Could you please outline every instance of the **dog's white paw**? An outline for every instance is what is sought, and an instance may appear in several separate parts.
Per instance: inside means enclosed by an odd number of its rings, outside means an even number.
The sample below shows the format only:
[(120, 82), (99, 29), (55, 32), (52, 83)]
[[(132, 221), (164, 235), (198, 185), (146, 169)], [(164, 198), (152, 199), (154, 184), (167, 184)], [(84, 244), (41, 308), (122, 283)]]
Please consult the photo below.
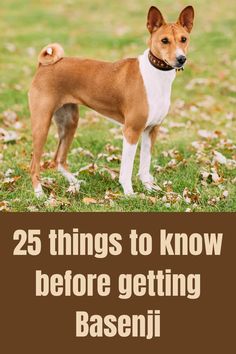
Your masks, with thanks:
[(143, 182), (143, 185), (147, 191), (152, 192), (154, 191), (155, 192), (161, 191), (162, 190), (158, 185), (153, 182)]
[(81, 183), (78, 181), (75, 183), (70, 183), (69, 188), (68, 187), (67, 192), (71, 193), (72, 194), (76, 194), (80, 191), (80, 187)]
[(156, 184), (155, 183), (154, 178), (153, 176), (149, 174), (150, 175), (146, 176), (139, 175), (141, 181), (143, 185), (147, 191), (151, 192), (155, 191), (156, 192), (161, 191), (161, 188)]
[(136, 194), (133, 190), (133, 189), (129, 190), (124, 190), (124, 195), (128, 197), (132, 197), (136, 195)]
[(41, 199), (45, 197), (45, 195), (43, 191), (42, 185), (40, 183), (37, 185), (38, 186), (34, 188), (34, 192), (37, 199)]
[(120, 181), (121, 184), (124, 192), (124, 195), (129, 196), (135, 195), (134, 194), (134, 193), (133, 189), (132, 184), (128, 183), (123, 183)]

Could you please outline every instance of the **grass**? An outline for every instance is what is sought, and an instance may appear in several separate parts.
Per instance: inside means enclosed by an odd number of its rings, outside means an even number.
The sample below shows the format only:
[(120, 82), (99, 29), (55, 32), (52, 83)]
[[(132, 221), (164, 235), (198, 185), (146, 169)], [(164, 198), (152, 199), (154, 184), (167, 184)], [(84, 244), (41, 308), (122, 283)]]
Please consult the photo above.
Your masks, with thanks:
[[(22, 127), (16, 131), (20, 138), (17, 142), (5, 143), (0, 140), (0, 200), (0, 206), (7, 205), (8, 210), (15, 211), (39, 210), (44, 211), (182, 211), (188, 209), (195, 211), (236, 211), (236, 169), (219, 164), (213, 165), (213, 152), (218, 151), (231, 160), (236, 160), (235, 140), (236, 132), (236, 120), (235, 109), (236, 99), (235, 76), (236, 65), (235, 22), (236, 3), (232, 0), (221, 2), (197, 0), (191, 1), (196, 11), (196, 19), (190, 47), (189, 62), (184, 73), (178, 74), (173, 86), (171, 110), (163, 125), (165, 130), (160, 134), (153, 153), (153, 171), (157, 183), (162, 189), (161, 193), (148, 195), (136, 177), (138, 162), (136, 158), (133, 182), (137, 196), (133, 198), (125, 198), (121, 195), (121, 188), (117, 179), (112, 180), (111, 175), (101, 172), (104, 165), (112, 169), (119, 170), (119, 163), (97, 158), (98, 154), (106, 152), (106, 145), (110, 144), (121, 150), (120, 132), (114, 129), (115, 125), (85, 108), (81, 108), (81, 121), (72, 149), (83, 148), (89, 150), (94, 157), (84, 156), (70, 152), (69, 159), (71, 170), (76, 173), (80, 168), (95, 162), (99, 168), (92, 174), (84, 173), (78, 177), (86, 181), (78, 195), (70, 195), (67, 191), (68, 185), (60, 175), (51, 169), (43, 171), (43, 176), (53, 178), (53, 185), (48, 187), (48, 195), (52, 186), (57, 196), (57, 200), (47, 204), (43, 201), (36, 200), (33, 194), (28, 170), (31, 156), (31, 140), (27, 93), (36, 65), (37, 55), (41, 48), (50, 42), (56, 41), (62, 44), (67, 55), (76, 55), (111, 60), (138, 55), (144, 51), (148, 36), (145, 26), (147, 9), (156, 2), (146, 1), (130, 1), (80, 0), (46, 1), (5, 0), (1, 3), (0, 18), (0, 127), (7, 131), (15, 128), (7, 126), (4, 117), (4, 112), (9, 110), (17, 113)], [(164, 14), (168, 14), (168, 19), (175, 20), (179, 12), (188, 3), (180, 0), (173, 2), (159, 0), (158, 5)], [(218, 183), (212, 183), (210, 176), (204, 184), (200, 177), (203, 170), (210, 172), (214, 166), (220, 179)], [(51, 152), (56, 149), (55, 128), (53, 126), (44, 152)], [(184, 160), (173, 169), (166, 166), (173, 158), (173, 153), (165, 153), (171, 149), (178, 150), (178, 156)], [(207, 139), (199, 136), (198, 130), (217, 131), (216, 137)], [(184, 188), (188, 188), (191, 202), (187, 203), (183, 195)], [(204, 145), (203, 149), (196, 149), (191, 146), (195, 140)], [(98, 204), (86, 204), (83, 198), (94, 198)], [(165, 181), (171, 181), (174, 195), (170, 193)], [(117, 195), (104, 198), (106, 191), (111, 191)], [(194, 84), (194, 79), (205, 79)], [(11, 179), (6, 181), (7, 170)], [(180, 194), (176, 201), (167, 199), (174, 198)], [(43, 159), (48, 160), (47, 154)], [(159, 166), (159, 173), (155, 166)]]

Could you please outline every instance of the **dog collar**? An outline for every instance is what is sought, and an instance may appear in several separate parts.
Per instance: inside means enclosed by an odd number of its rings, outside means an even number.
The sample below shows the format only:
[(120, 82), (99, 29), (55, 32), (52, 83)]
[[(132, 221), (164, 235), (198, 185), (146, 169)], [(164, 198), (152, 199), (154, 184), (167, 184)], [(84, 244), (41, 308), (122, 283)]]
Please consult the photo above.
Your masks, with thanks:
[[(174, 70), (174, 68), (168, 64), (164, 61), (156, 57), (150, 50), (148, 54), (149, 61), (153, 67), (162, 71), (167, 71)], [(179, 69), (175, 69), (177, 71), (183, 70), (185, 69), (181, 68)]]

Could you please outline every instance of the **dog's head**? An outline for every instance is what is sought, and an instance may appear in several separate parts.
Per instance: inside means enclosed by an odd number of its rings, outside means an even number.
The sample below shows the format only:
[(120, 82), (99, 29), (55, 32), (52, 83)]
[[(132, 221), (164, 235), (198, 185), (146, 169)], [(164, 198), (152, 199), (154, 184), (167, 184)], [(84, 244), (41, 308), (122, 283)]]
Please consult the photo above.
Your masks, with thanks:
[(151, 35), (149, 42), (149, 46), (153, 54), (157, 57), (161, 59), (174, 68), (182, 68), (186, 61), (186, 57), (190, 39), (190, 33), (192, 29), (193, 25), (194, 15), (194, 10), (192, 6), (187, 6), (180, 14), (178, 19), (176, 23), (166, 23), (160, 11), (156, 7), (152, 6), (149, 10), (148, 14), (147, 23), (147, 27)]

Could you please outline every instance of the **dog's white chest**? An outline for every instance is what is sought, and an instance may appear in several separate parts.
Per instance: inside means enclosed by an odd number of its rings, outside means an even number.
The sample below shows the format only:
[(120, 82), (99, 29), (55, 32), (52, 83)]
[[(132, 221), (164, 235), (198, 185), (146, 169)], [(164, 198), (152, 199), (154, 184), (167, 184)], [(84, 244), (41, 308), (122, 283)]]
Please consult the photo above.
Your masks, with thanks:
[(147, 97), (149, 111), (146, 126), (147, 127), (161, 124), (164, 118), (167, 114), (169, 110), (170, 105), (171, 89), (173, 81), (176, 75), (175, 70), (167, 71), (162, 71), (155, 68), (150, 64), (148, 57), (148, 50), (143, 53), (139, 58), (139, 65), (141, 74), (143, 79)]

